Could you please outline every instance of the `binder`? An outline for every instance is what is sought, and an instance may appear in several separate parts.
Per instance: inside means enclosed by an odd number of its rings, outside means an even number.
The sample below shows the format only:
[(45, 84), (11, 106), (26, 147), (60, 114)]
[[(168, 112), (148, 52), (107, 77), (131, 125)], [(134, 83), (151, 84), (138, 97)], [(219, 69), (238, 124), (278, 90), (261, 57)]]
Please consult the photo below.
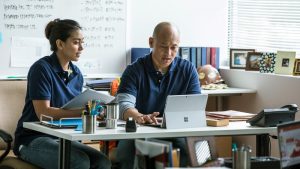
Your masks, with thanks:
[(206, 65), (207, 64), (206, 57), (206, 47), (201, 47), (202, 63), (202, 65)]
[(215, 47), (211, 47), (210, 50), (210, 57), (211, 65), (216, 68), (216, 48)]
[(196, 59), (197, 59), (196, 52), (196, 48), (195, 47), (191, 47), (190, 50), (190, 62), (196, 67), (197, 66)]
[(219, 57), (220, 53), (220, 49), (218, 46), (216, 49), (216, 67), (214, 68), (219, 69), (220, 61), (220, 55)]
[(190, 60), (190, 48), (188, 47), (181, 47), (180, 50), (180, 55), (182, 59)]
[(211, 57), (211, 54), (210, 47), (206, 47), (206, 64), (211, 64), (211, 59), (210, 61)]
[(150, 48), (131, 48), (131, 63), (135, 62), (138, 58), (142, 57), (150, 53), (151, 49), (150, 51)]
[(201, 67), (202, 63), (202, 59), (201, 55), (202, 57), (201, 52), (201, 47), (197, 47), (196, 50), (196, 64), (197, 62), (196, 66), (197, 68)]

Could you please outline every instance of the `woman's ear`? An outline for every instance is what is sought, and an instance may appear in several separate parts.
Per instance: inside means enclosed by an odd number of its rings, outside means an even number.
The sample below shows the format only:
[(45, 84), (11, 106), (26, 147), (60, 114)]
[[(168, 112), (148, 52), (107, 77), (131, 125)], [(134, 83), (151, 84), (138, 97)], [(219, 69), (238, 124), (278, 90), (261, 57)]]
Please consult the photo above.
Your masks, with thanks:
[(62, 40), (58, 39), (57, 38), (56, 43), (57, 49), (62, 50), (64, 46), (64, 42)]
[(149, 44), (150, 48), (153, 48), (153, 45), (154, 41), (153, 43), (154, 39), (153, 37), (149, 37)]

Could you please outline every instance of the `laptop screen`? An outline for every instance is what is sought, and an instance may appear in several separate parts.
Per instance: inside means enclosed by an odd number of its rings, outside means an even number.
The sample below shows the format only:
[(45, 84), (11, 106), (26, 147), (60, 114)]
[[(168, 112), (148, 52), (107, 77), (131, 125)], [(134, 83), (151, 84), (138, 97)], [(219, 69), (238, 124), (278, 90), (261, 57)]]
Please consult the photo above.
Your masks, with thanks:
[(300, 167), (300, 121), (296, 121), (296, 122), (287, 123), (279, 125), (278, 126), (278, 138), (280, 151), (281, 161), (281, 168), (284, 169), (299, 169)]

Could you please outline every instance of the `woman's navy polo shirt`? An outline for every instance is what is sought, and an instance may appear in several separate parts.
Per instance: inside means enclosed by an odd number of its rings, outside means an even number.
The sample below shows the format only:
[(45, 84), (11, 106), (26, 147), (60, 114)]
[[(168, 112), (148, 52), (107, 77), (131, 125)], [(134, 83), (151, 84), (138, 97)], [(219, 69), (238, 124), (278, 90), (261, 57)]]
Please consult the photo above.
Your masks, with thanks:
[(70, 67), (72, 70), (67, 82), (63, 81), (67, 72), (63, 70), (58, 60), (57, 56), (54, 52), (52, 55), (43, 57), (34, 63), (31, 67), (28, 73), (27, 91), (25, 101), (25, 105), (23, 110), (22, 115), (18, 122), (17, 128), (15, 134), (15, 141), (14, 150), (15, 154), (18, 154), (18, 149), (21, 144), (26, 145), (31, 142), (35, 138), (46, 135), (41, 133), (22, 128), (24, 122), (40, 121), (36, 114), (33, 105), (32, 100), (50, 100), (50, 107), (61, 107), (70, 100), (81, 93), (83, 85), (83, 77), (79, 69), (74, 65), (70, 61)]
[(123, 74), (121, 79), (121, 83), (119, 87), (118, 93), (126, 93), (132, 95), (136, 97), (136, 103), (135, 108), (141, 113), (145, 114), (149, 114), (155, 112), (160, 112), (160, 117), (163, 113), (165, 104), (167, 96), (170, 95), (196, 94), (201, 93), (200, 84), (197, 71), (194, 65), (192, 65), (189, 61), (176, 57), (174, 59), (167, 73), (163, 75), (159, 72), (155, 70), (152, 60), (152, 52), (150, 54), (138, 59), (137, 61), (127, 67)]

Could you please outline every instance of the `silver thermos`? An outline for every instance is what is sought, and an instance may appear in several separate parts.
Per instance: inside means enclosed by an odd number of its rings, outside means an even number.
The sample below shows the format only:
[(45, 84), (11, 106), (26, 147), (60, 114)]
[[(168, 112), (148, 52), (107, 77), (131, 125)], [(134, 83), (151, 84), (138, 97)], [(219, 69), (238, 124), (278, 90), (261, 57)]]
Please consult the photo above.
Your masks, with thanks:
[(238, 145), (234, 144), (232, 146), (232, 168), (235, 169), (250, 169), (251, 167), (251, 150), (250, 146), (244, 146), (244, 144), (241, 148), (237, 148), (237, 146)]

